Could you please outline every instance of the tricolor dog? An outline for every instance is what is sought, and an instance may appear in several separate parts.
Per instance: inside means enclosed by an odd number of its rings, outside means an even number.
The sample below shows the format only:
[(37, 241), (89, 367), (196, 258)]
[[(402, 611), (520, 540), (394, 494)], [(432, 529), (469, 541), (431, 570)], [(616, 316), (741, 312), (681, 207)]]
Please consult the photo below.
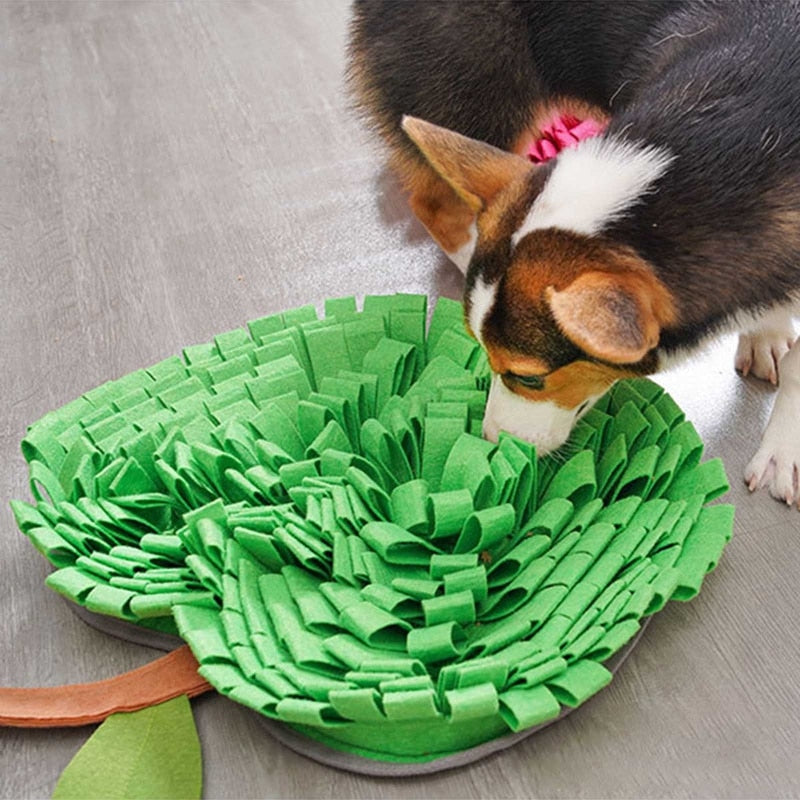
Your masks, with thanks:
[(454, 1), (356, 0), (351, 32), (349, 77), (359, 105), (389, 145), (390, 162), (408, 192), (411, 209), (466, 276), (466, 325), (487, 351), (493, 374), (483, 430), (492, 439), (503, 429), (534, 442), (543, 453), (564, 443), (577, 419), (620, 377), (650, 374), (693, 354), (713, 337), (732, 330), (740, 332), (736, 368), (781, 385), (766, 433), (744, 476), (751, 489), (766, 486), (774, 497), (800, 505), (800, 345), (791, 322), (800, 300), (800, 4), (788, 0), (652, 1)]

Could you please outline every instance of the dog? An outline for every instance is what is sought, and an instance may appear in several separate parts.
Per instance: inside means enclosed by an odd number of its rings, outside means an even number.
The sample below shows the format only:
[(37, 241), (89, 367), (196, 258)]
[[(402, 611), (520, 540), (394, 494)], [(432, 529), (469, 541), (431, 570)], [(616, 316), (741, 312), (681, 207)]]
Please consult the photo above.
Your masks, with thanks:
[(493, 375), (484, 420), (484, 434), (494, 441), (502, 429), (534, 443), (541, 454), (561, 446), (578, 420), (617, 379), (650, 374), (692, 356), (721, 333), (739, 331), (735, 368), (780, 385), (762, 443), (744, 472), (750, 491), (766, 486), (777, 499), (800, 508), (800, 347), (791, 321), (800, 299), (800, 7), (790, 0), (677, 0), (459, 1), (355, 0), (348, 47), (348, 79), (357, 107), (388, 144), (389, 163), (409, 195), (410, 208), (465, 276), (465, 323), (486, 351)]

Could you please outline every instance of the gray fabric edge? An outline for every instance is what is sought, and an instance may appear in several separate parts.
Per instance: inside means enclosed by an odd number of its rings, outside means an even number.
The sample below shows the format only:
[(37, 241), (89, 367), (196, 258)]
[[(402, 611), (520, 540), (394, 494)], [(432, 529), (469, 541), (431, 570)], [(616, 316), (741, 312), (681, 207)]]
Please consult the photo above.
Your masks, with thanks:
[(180, 637), (157, 631), (147, 629), (128, 621), (90, 611), (68, 599), (63, 599), (75, 614), (91, 627), (109, 635), (137, 644), (165, 651), (171, 651), (181, 646), (185, 643)]

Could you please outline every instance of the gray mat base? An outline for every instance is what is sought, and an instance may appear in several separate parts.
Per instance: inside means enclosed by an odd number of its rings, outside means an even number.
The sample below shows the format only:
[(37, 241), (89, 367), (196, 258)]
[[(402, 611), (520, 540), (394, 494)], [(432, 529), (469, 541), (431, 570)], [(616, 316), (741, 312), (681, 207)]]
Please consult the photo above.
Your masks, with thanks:
[[(290, 749), (319, 763), (342, 770), (375, 777), (406, 777), (431, 774), (464, 766), (511, 747), (535, 733), (557, 722), (575, 709), (564, 707), (558, 717), (521, 732), (506, 735), (462, 751), (423, 762), (404, 762), (383, 761), (336, 749), (301, 734), (288, 725), (253, 712), (270, 735)], [(145, 629), (133, 623), (92, 612), (70, 601), (66, 601), (72, 610), (89, 625), (107, 634), (142, 645), (168, 651), (183, 645), (183, 640), (175, 636)], [(649, 617), (643, 619), (640, 630), (631, 641), (604, 664), (612, 673), (616, 673), (638, 642), (649, 622)]]
[(90, 626), (102, 632), (133, 643), (165, 651), (171, 651), (183, 645), (184, 641), (180, 637), (165, 633), (148, 629), (131, 622), (90, 611), (83, 607), (65, 598), (67, 604), (75, 614)]

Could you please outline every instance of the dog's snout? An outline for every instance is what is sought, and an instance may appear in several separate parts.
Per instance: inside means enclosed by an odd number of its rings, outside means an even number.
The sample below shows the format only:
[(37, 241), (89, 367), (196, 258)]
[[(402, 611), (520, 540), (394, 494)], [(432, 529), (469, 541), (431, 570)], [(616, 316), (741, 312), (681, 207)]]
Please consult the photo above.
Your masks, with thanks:
[(536, 402), (525, 398), (508, 389), (499, 376), (495, 375), (489, 392), (483, 425), (484, 436), (491, 441), (497, 441), (501, 430), (534, 444), (540, 454), (549, 452), (559, 447), (567, 440), (576, 418), (575, 411), (571, 409), (564, 409), (550, 401)]

